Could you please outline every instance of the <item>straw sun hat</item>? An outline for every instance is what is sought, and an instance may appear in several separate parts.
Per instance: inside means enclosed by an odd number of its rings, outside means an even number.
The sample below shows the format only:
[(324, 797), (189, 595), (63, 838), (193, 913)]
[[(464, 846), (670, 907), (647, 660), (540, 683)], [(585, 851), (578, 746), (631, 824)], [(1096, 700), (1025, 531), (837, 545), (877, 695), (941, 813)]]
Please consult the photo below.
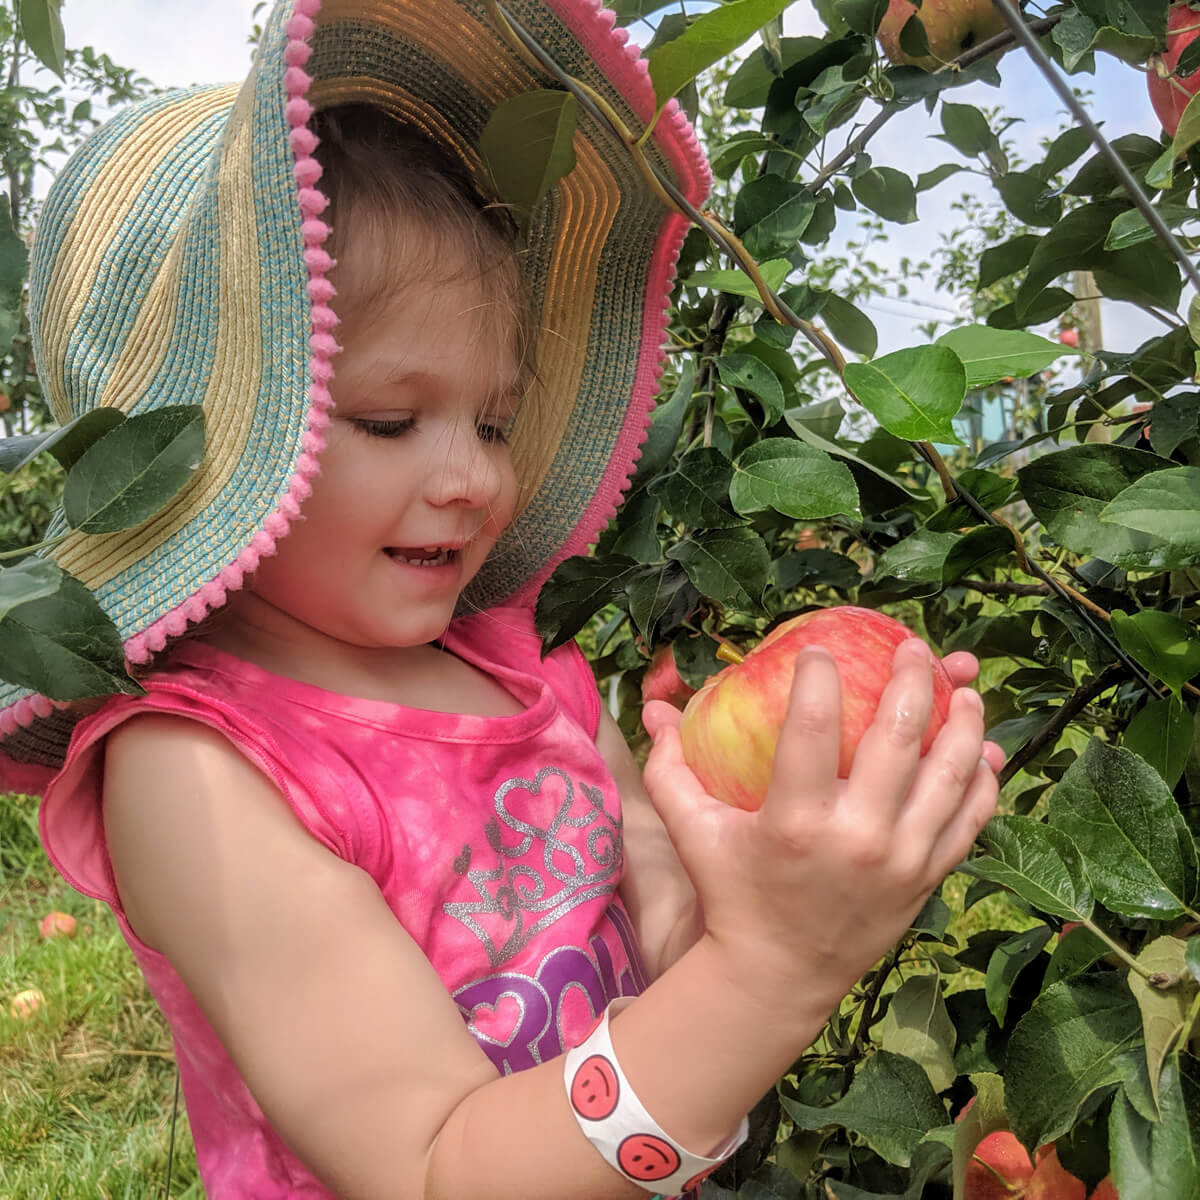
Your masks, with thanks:
[[(66, 164), (48, 197), (35, 242), (31, 286), (35, 355), (44, 390), (60, 423), (102, 405), (133, 415), (165, 405), (204, 404), (208, 446), (200, 468), (167, 509), (131, 531), (72, 536), (52, 551), (57, 562), (90, 589), (117, 625), (129, 663), (144, 662), (237, 589), (298, 515), (317, 472), (337, 347), (319, 172), (308, 122), (315, 108), (368, 101), (432, 135), (484, 180), (479, 136), (497, 104), (538, 89), (562, 88), (513, 49), (484, 0), (277, 0), (245, 83), (172, 91), (132, 107), (101, 128)], [(521, 513), (469, 590), (473, 606), (531, 598), (559, 560), (585, 551), (614, 513), (644, 437), (661, 363), (668, 291), (687, 220), (665, 208), (610, 125), (581, 106), (574, 142), (577, 163), (532, 212), (525, 259), (539, 327), (536, 421), (516, 423), (512, 451), (523, 493)], [(596, 0), (504, 0), (504, 9), (568, 75), (588, 84), (634, 131), (645, 128), (656, 106), (644, 63)], [(27, 789), (60, 763), (73, 725), (71, 713), (20, 687), (0, 684), (0, 785)], [(710, 176), (690, 128), (671, 101), (644, 152), (693, 205), (702, 202)]]

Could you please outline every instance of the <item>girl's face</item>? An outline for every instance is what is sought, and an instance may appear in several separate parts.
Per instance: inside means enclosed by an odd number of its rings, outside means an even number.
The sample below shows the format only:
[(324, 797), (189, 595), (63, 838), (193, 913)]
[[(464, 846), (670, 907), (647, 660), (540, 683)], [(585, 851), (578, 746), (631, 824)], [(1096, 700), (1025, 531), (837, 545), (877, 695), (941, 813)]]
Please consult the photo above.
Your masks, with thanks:
[[(334, 361), (334, 412), (312, 493), (275, 555), (261, 560), (247, 604), (275, 635), (293, 633), (309, 644), (314, 636), (361, 648), (394, 648), (425, 644), (444, 633), (462, 592), (514, 515), (518, 489), (505, 434), (514, 414), (520, 380), (509, 315), (491, 299), (462, 252), (441, 261), (448, 282), (418, 280), (373, 309), (355, 312), (337, 331), (343, 349)], [(342, 267), (339, 290), (352, 290), (352, 259)]]

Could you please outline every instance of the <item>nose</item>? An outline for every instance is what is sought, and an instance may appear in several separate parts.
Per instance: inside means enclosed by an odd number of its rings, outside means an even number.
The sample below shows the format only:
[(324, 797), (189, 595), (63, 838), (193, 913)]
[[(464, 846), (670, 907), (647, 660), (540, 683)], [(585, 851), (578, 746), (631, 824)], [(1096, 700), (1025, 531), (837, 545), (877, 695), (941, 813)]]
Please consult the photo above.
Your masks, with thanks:
[(503, 448), (484, 442), (471, 422), (463, 420), (451, 423), (435, 448), (427, 467), (427, 493), (430, 503), (436, 506), (461, 505), (472, 508), (486, 509), (498, 500), (504, 488), (507, 453)]

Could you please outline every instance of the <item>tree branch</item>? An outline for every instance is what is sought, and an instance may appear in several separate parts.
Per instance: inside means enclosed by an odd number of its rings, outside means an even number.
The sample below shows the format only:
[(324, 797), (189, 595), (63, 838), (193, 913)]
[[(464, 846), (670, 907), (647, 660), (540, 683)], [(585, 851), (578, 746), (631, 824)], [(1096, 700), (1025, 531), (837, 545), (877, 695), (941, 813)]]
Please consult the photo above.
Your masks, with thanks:
[(1118, 663), (1111, 665), (1077, 690), (1056, 710), (1050, 720), (1009, 758), (997, 777), (1002, 787), (1048, 744), (1057, 738), (1065, 728), (1091, 701), (1125, 677), (1126, 673), (1124, 666)]
[(1023, 596), (1048, 595), (1052, 592), (1048, 585), (1040, 583), (1034, 584), (1026, 584), (1013, 581), (982, 581), (963, 578), (955, 581), (960, 585), (987, 595), (1008, 595)]

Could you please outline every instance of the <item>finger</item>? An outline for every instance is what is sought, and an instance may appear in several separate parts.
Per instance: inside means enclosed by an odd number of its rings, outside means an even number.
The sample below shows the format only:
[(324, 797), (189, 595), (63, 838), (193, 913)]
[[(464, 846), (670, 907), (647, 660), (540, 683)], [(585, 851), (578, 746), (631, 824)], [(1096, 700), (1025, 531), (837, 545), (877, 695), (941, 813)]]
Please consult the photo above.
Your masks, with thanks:
[(972, 785), (980, 763), (987, 765), (982, 756), (983, 742), (983, 716), (981, 699), (971, 688), (960, 688), (953, 694), (947, 721), (938, 734), (929, 752), (921, 762), (910, 794), (909, 821), (914, 836), (921, 836), (921, 830), (941, 830), (952, 820), (961, 808), (965, 794)]
[(682, 716), (682, 712), (666, 701), (652, 700), (643, 704), (642, 715), (643, 722), (653, 741), (658, 729), (670, 726), (678, 728)]
[(982, 758), (958, 810), (946, 825), (932, 847), (929, 858), (931, 874), (940, 880), (953, 871), (969, 854), (980, 833), (995, 813), (999, 790), (997, 780), (989, 765)]
[[(710, 796), (685, 761), (676, 720), (673, 724), (667, 714), (646, 714), (654, 724), (651, 735), (653, 742), (643, 773), (643, 780), (653, 805), (675, 842), (675, 833), (686, 829), (689, 815), (698, 809), (721, 804)], [(676, 711), (666, 702), (653, 702), (645, 707)]]
[(941, 660), (944, 668), (956, 687), (972, 683), (978, 676), (980, 667), (978, 659), (971, 652), (957, 651), (946, 656)]
[(993, 741), (985, 741), (983, 745), (983, 757), (989, 767), (995, 774), (999, 774), (1006, 761), (1006, 756), (1002, 747)]
[(798, 654), (790, 690), (787, 710), (776, 747), (771, 779), (763, 809), (768, 820), (796, 811), (797, 805), (825, 808), (832, 803), (836, 787), (841, 738), (841, 688), (837, 666), (828, 651), (820, 647), (807, 647)]
[(882, 805), (893, 813), (900, 808), (909, 792), (919, 767), (921, 747), (932, 710), (932, 657), (929, 648), (916, 637), (900, 643), (894, 655), (892, 675), (882, 694), (874, 719), (858, 747), (850, 777), (854, 796), (876, 815), (883, 815)]

